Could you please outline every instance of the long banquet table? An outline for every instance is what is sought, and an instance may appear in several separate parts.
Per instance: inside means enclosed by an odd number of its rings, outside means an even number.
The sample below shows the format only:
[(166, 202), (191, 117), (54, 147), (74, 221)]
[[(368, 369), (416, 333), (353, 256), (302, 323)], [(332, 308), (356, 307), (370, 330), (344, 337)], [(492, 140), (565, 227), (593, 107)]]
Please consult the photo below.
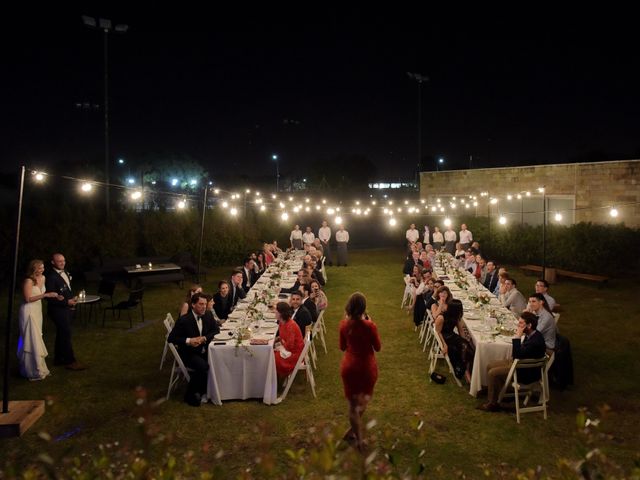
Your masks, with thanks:
[[(506, 335), (500, 334), (496, 324), (499, 317), (507, 330), (515, 330), (516, 319), (512, 312), (503, 306), (496, 297), (477, 281), (473, 275), (463, 270), (459, 270), (470, 287), (466, 290), (457, 285), (453, 275), (445, 275), (441, 266), (434, 269), (439, 278), (444, 276), (444, 283), (451, 291), (453, 297), (462, 301), (463, 307), (463, 320), (466, 326), (471, 340), (475, 348), (475, 353), (469, 393), (474, 397), (487, 383), (487, 367), (490, 363), (500, 360), (511, 359), (512, 353), (512, 335)], [(481, 306), (469, 299), (470, 294), (487, 294), (491, 300), (487, 305)], [(452, 261), (449, 255), (446, 261)], [(465, 336), (465, 331), (459, 333)], [(452, 270), (450, 266), (448, 273)]]
[[(279, 288), (292, 287), (296, 280), (295, 272), (302, 267), (302, 252), (293, 252), (289, 259), (269, 267), (249, 291), (246, 298), (239, 302), (227, 321), (222, 325), (220, 334), (216, 335), (208, 347), (209, 373), (207, 392), (208, 399), (217, 405), (222, 405), (222, 400), (260, 398), (268, 405), (277, 403), (277, 379), (273, 349), (277, 326), (274, 312), (269, 310), (265, 304), (259, 302), (255, 307), (264, 317), (258, 320), (250, 318), (250, 306), (255, 297), (260, 295), (269, 288), (272, 275), (280, 273)], [(244, 325), (251, 327), (251, 339), (237, 341), (235, 335), (236, 330)], [(266, 344), (251, 344), (251, 340), (266, 341)]]

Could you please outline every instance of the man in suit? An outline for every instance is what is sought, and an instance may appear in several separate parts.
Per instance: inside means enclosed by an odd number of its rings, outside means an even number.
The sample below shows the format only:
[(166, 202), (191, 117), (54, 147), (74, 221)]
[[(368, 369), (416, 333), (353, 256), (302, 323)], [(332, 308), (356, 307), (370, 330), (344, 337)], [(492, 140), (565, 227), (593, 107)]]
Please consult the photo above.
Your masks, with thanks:
[(76, 303), (76, 300), (71, 285), (71, 275), (65, 270), (66, 260), (64, 256), (60, 253), (55, 253), (51, 259), (52, 268), (46, 277), (46, 291), (58, 293), (58, 297), (52, 298), (47, 298), (48, 304), (48, 315), (54, 323), (56, 327), (55, 351), (54, 364), (58, 365), (62, 365), (71, 370), (82, 370), (86, 368), (85, 366), (76, 361), (71, 341), (71, 329), (72, 311)]
[(297, 278), (293, 286), (289, 288), (283, 288), (279, 291), (282, 293), (293, 293), (299, 290), (300, 286), (306, 283), (308, 283), (306, 270), (304, 268), (297, 271)]
[(411, 257), (406, 260), (403, 269), (403, 275), (411, 275), (413, 270), (413, 266), (418, 265), (421, 269), (423, 266), (423, 262), (419, 259), (420, 253), (416, 250), (412, 250)]
[[(546, 352), (546, 348), (544, 338), (540, 332), (536, 329), (538, 324), (538, 318), (533, 313), (524, 311), (521, 315), (518, 322), (518, 327), (513, 339), (512, 355), (513, 359), (538, 359), (544, 357)], [(498, 401), (498, 397), (501, 390), (505, 383), (512, 364), (512, 360), (503, 360), (490, 363), (487, 368), (488, 378), (488, 402), (478, 407), (481, 410), (494, 412), (501, 410)], [(536, 369), (524, 370), (518, 372), (518, 381), (526, 385), (540, 379), (540, 371)], [(524, 341), (520, 341), (523, 334), (525, 336)]]
[(254, 260), (249, 257), (245, 258), (242, 270), (242, 287), (245, 292), (248, 292), (251, 287), (253, 286), (257, 279), (257, 276), (255, 270), (255, 264)]
[(246, 292), (243, 288), (242, 284), (243, 280), (243, 276), (242, 269), (237, 269), (232, 272), (230, 283), (230, 290), (232, 301), (232, 306), (235, 307), (239, 300), (246, 298)]
[(306, 326), (313, 324), (312, 318), (310, 313), (308, 309), (303, 305), (303, 296), (300, 291), (296, 291), (291, 294), (290, 305), (293, 309), (293, 313), (292, 318), (298, 325), (302, 333), (303, 338), (304, 338)]
[(302, 305), (310, 312), (312, 322), (315, 323), (317, 320), (319, 314), (315, 302), (310, 297), (312, 291), (310, 283), (307, 283), (301, 286), (300, 291), (303, 296), (303, 300)]
[(191, 307), (189, 312), (179, 318), (168, 337), (168, 341), (176, 345), (181, 358), (186, 366), (194, 370), (190, 374), (190, 379), (185, 396), (185, 401), (190, 405), (196, 407), (200, 406), (202, 396), (206, 393), (207, 383), (207, 376), (209, 368), (207, 358), (207, 348), (212, 339), (220, 330), (211, 312), (207, 308), (207, 298), (205, 294), (197, 293), (191, 297)]
[(485, 278), (483, 283), (484, 287), (488, 289), (492, 293), (495, 289), (499, 279), (498, 272), (494, 262), (489, 260), (486, 265), (486, 273)]

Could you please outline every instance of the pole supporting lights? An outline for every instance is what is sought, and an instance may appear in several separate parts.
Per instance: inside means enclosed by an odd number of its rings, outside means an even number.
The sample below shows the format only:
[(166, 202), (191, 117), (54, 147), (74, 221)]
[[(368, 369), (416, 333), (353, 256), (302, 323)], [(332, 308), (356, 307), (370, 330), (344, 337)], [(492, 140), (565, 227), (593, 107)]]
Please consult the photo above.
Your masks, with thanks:
[(421, 170), (422, 154), (422, 83), (429, 81), (429, 77), (418, 73), (406, 72), (409, 78), (417, 82), (418, 90), (418, 157), (417, 166), (416, 185), (418, 185), (418, 181), (417, 176)]
[[(109, 33), (113, 31), (120, 34), (126, 33), (128, 29), (128, 25), (124, 24), (117, 24), (113, 27), (111, 19), (99, 18), (86, 15), (82, 15), (83, 24), (87, 27), (95, 30), (99, 29), (103, 31), (103, 51), (104, 73), (104, 150), (105, 156), (104, 161), (105, 185), (105, 193), (106, 213), (109, 214), (109, 186), (110, 182), (109, 165), (110, 149), (109, 140), (109, 92), (108, 87), (109, 83), (108, 44)], [(124, 160), (120, 159), (118, 164), (123, 164)]]
[(279, 159), (277, 154), (273, 154), (272, 156), (272, 160), (275, 161), (276, 165), (276, 192), (279, 192), (279, 180), (280, 176), (279, 169)]

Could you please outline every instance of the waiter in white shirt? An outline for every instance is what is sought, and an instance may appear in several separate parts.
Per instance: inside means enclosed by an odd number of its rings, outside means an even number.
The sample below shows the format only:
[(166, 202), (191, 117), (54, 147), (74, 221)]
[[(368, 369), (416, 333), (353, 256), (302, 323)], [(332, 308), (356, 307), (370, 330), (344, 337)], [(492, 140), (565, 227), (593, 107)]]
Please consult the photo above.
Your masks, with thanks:
[(295, 225), (295, 229), (291, 231), (290, 238), (291, 248), (298, 250), (302, 250), (303, 248), (302, 232), (300, 229), (299, 225)]
[(456, 247), (457, 235), (450, 225), (444, 233), (445, 246), (445, 250), (452, 255), (456, 254), (455, 253)]
[(323, 221), (321, 226), (318, 232), (318, 237), (321, 243), (326, 261), (329, 266), (333, 265), (332, 264), (330, 247), (331, 231), (330, 227), (328, 227), (327, 221)]
[(416, 229), (415, 224), (412, 223), (406, 233), (407, 244), (408, 248), (410, 248), (412, 244), (413, 244), (419, 240), (420, 234), (418, 230)]
[(349, 233), (345, 230), (343, 225), (340, 225), (339, 229), (336, 233), (337, 253), (337, 266), (347, 266), (348, 255), (347, 250), (347, 245), (349, 241)]
[(461, 224), (461, 230), (459, 233), (459, 239), (462, 249), (466, 251), (470, 247), (473, 240), (472, 232), (468, 230), (466, 224)]
[(302, 234), (302, 238), (304, 245), (312, 245), (315, 239), (315, 236), (310, 226), (306, 226), (306, 231)]

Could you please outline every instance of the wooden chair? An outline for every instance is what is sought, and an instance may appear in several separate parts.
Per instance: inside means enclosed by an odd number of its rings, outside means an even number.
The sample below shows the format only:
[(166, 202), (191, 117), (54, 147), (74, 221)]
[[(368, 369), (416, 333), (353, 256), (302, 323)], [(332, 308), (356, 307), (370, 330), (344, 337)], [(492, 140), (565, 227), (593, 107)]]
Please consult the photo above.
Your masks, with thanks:
[[(498, 402), (500, 402), (506, 397), (514, 397), (515, 401), (517, 423), (520, 423), (520, 414), (526, 413), (542, 411), (545, 421), (547, 418), (547, 403), (549, 398), (548, 389), (548, 370), (549, 356), (545, 355), (544, 357), (537, 359), (514, 359), (504, 385), (498, 397)], [(532, 383), (524, 384), (518, 381), (518, 371), (522, 371), (526, 369), (540, 369), (540, 378)], [(533, 393), (539, 393), (539, 400), (537, 405), (531, 406), (527, 406)], [(523, 406), (520, 405), (520, 396), (524, 394)], [(507, 393), (510, 387), (513, 388), (513, 393)]]
[(299, 370), (304, 370), (306, 374), (306, 378), (311, 387), (314, 398), (316, 398), (315, 385), (315, 380), (313, 374), (313, 369), (310, 362), (309, 353), (310, 346), (312, 341), (311, 336), (310, 327), (307, 327), (307, 331), (305, 332), (304, 347), (292, 373), (287, 377), (284, 390), (281, 396), (276, 399), (276, 404), (281, 403), (286, 397), (295, 379), (296, 375)]

